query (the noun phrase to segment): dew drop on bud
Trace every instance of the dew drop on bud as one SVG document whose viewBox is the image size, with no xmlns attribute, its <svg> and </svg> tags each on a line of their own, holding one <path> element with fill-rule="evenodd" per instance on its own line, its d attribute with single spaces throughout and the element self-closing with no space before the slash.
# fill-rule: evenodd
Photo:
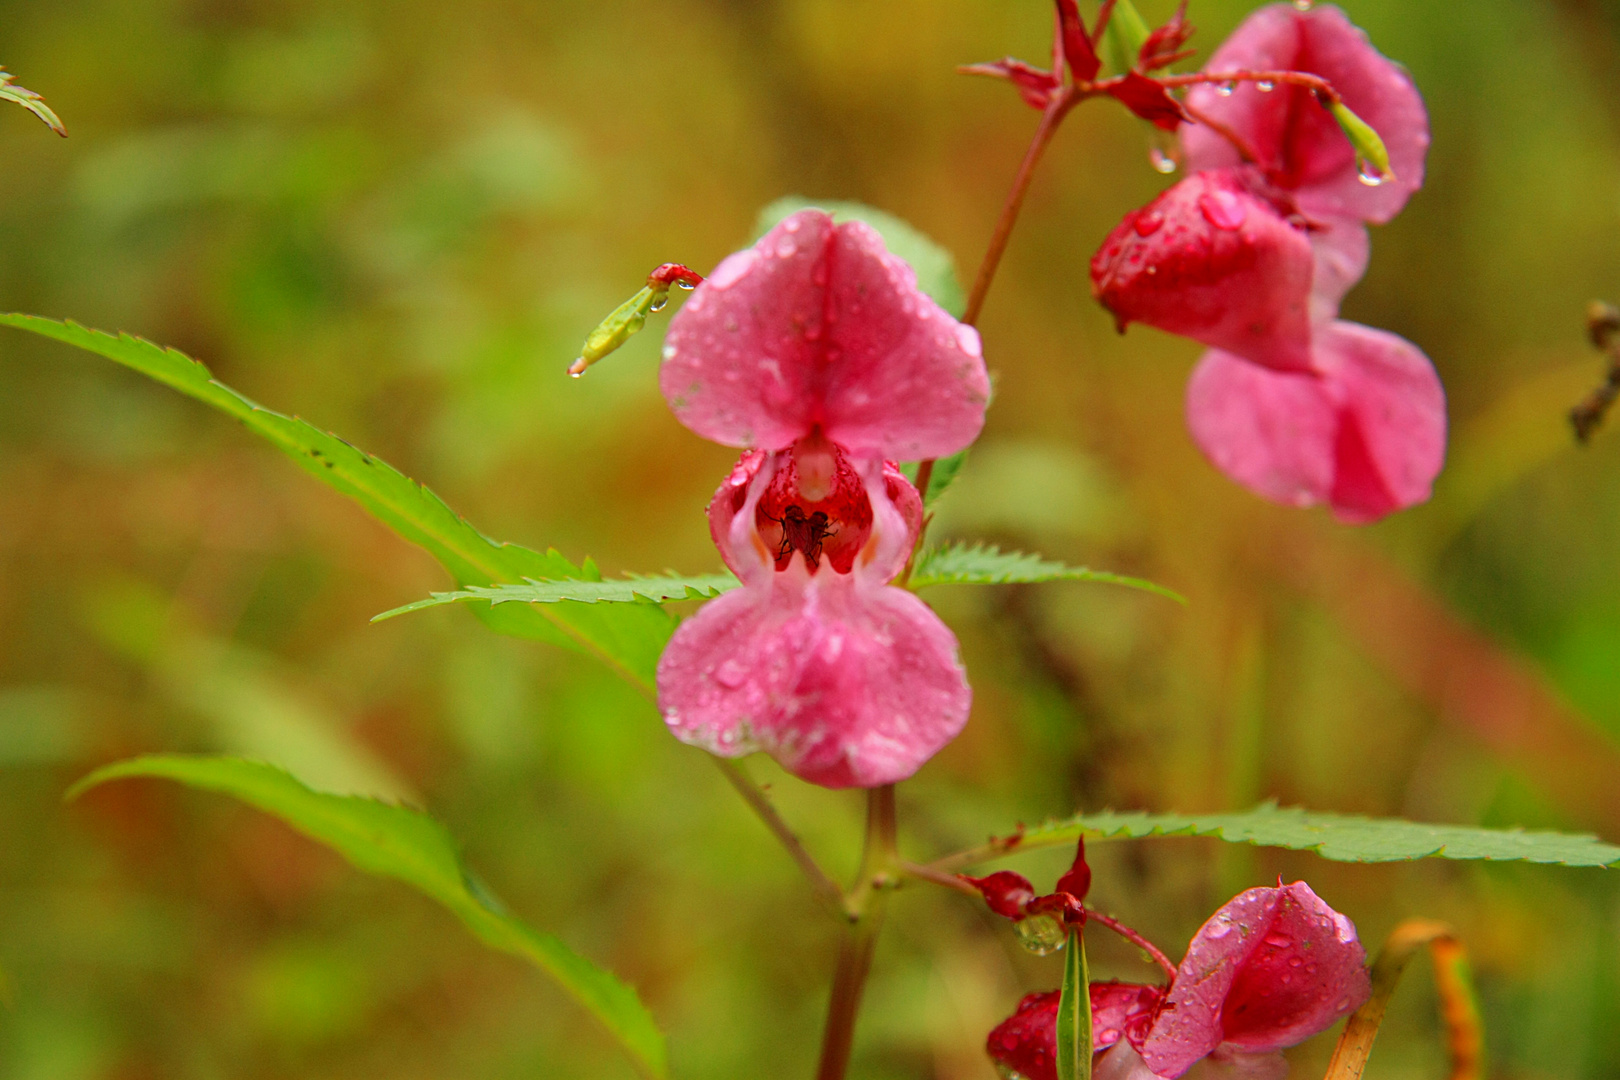
<svg viewBox="0 0 1620 1080">
<path fill-rule="evenodd" d="M 687 280 L 681 279 L 676 282 L 678 287 L 685 291 L 691 291 L 696 288 L 696 284 Z"/>
<path fill-rule="evenodd" d="M 1364 158 L 1358 158 L 1357 163 L 1358 178 L 1363 185 L 1370 187 L 1376 187 L 1382 185 L 1386 179 L 1384 174 Z"/>
<path fill-rule="evenodd" d="M 1174 157 L 1159 147 L 1151 147 L 1149 153 L 1149 161 L 1154 170 L 1162 174 L 1170 174 L 1176 171 L 1178 164 Z"/>
<path fill-rule="evenodd" d="M 1057 917 L 1044 913 L 1029 916 L 1015 923 L 1014 927 L 1021 945 L 1030 952 L 1039 956 L 1049 955 L 1064 948 L 1068 934 L 1067 929 Z"/>
<path fill-rule="evenodd" d="M 667 305 L 668 299 L 667 294 L 658 296 L 649 303 L 648 311 L 655 312 L 661 311 Z"/>
<path fill-rule="evenodd" d="M 1272 92 L 1275 88 L 1275 82 L 1268 80 L 1261 80 L 1256 83 L 1256 89 L 1263 93 Z"/>
<path fill-rule="evenodd" d="M 580 378 L 586 371 L 588 364 L 584 357 L 578 357 L 567 367 L 567 374 L 573 378 Z"/>
</svg>

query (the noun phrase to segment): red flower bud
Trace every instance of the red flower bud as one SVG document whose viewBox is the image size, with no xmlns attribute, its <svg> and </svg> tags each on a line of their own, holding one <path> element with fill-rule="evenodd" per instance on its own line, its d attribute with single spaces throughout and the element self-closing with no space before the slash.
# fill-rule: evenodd
<svg viewBox="0 0 1620 1080">
<path fill-rule="evenodd" d="M 1036 896 L 1028 879 L 1013 871 L 1000 871 L 980 878 L 964 875 L 958 875 L 979 890 L 991 910 L 998 915 L 1015 920 L 1024 918 L 1026 905 Z"/>
<path fill-rule="evenodd" d="M 1095 297 L 1113 312 L 1121 331 L 1133 320 L 1188 337 L 1279 370 L 1307 370 L 1310 366 L 1309 306 L 1313 269 L 1313 249 L 1304 229 L 1292 224 L 1264 191 L 1256 172 L 1240 167 L 1194 173 L 1127 217 L 1109 236 L 1090 264 Z"/>
<path fill-rule="evenodd" d="M 1056 891 L 1071 895 L 1076 901 L 1083 901 L 1089 891 L 1092 875 L 1086 859 L 1084 838 L 1082 836 L 1078 842 L 1076 855 L 1070 869 L 1057 880 Z"/>
</svg>

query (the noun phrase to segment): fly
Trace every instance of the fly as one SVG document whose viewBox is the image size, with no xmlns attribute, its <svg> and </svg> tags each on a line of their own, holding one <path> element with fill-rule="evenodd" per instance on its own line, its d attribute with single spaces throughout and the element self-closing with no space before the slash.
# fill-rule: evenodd
<svg viewBox="0 0 1620 1080">
<path fill-rule="evenodd" d="M 803 552 L 808 569 L 817 570 L 824 540 L 837 533 L 837 529 L 830 526 L 830 520 L 825 512 L 817 511 L 807 516 L 800 506 L 790 505 L 785 509 L 782 518 L 771 518 L 782 526 L 783 534 L 776 555 L 777 569 L 784 569 L 795 550 Z"/>
</svg>

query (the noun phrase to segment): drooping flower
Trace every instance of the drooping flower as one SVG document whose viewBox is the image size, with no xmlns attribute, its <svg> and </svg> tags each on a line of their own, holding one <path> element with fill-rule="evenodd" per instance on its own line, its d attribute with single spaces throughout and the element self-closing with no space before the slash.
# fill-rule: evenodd
<svg viewBox="0 0 1620 1080">
<path fill-rule="evenodd" d="M 1293 505 L 1329 504 L 1343 521 L 1366 522 L 1427 499 L 1445 452 L 1444 392 L 1426 356 L 1401 338 L 1337 320 L 1338 303 L 1365 271 L 1369 247 L 1365 224 L 1387 222 L 1421 184 L 1429 133 L 1422 101 L 1406 72 L 1379 54 L 1338 8 L 1275 4 L 1251 15 L 1206 64 L 1206 73 L 1289 70 L 1322 76 L 1384 139 L 1394 177 L 1372 183 L 1334 118 L 1308 88 L 1284 83 L 1264 90 L 1255 80 L 1193 87 L 1186 100 L 1192 114 L 1204 122 L 1180 128 L 1189 176 L 1117 226 L 1092 261 L 1093 292 L 1123 326 L 1138 321 L 1211 345 L 1188 386 L 1187 414 L 1193 438 L 1217 467 L 1265 498 Z"/>
<path fill-rule="evenodd" d="M 1196 934 L 1168 987 L 1107 982 L 1092 986 L 1093 1040 L 1099 1055 L 1092 1074 L 1100 1080 L 1171 1080 L 1190 1073 L 1213 1080 L 1218 1076 L 1256 1080 L 1280 1080 L 1288 1069 L 1279 1052 L 1320 1032 L 1361 1006 L 1370 992 L 1365 953 L 1351 921 L 1325 904 L 1303 881 L 1289 885 L 1247 890 L 1222 907 Z M 986 1047 L 994 1061 L 1029 1080 L 1055 1080 L 1055 1025 L 1058 993 L 1026 996 L 1015 1014 L 992 1032 Z"/>
<path fill-rule="evenodd" d="M 747 450 L 708 507 L 711 532 L 722 556 L 744 586 L 709 603 L 679 627 L 658 664 L 659 703 L 667 724 L 679 738 L 726 757 L 764 750 L 801 778 L 829 787 L 882 785 L 907 777 L 962 729 L 971 699 L 950 630 L 913 594 L 889 585 L 906 564 L 922 524 L 922 499 L 893 462 L 946 456 L 971 444 L 981 427 L 990 389 L 976 330 L 955 321 L 917 288 L 910 266 L 886 251 L 877 233 L 859 221 L 839 224 L 820 210 L 805 210 L 788 217 L 756 244 L 725 259 L 671 322 L 659 383 L 677 418 L 702 436 Z"/>
</svg>

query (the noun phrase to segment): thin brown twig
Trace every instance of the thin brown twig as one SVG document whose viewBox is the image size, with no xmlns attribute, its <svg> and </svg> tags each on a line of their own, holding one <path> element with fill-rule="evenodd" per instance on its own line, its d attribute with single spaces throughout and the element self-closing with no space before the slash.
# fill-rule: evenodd
<svg viewBox="0 0 1620 1080">
<path fill-rule="evenodd" d="M 829 877 L 804 847 L 797 835 L 780 815 L 763 790 L 750 779 L 739 764 L 724 758 L 714 757 L 714 761 L 726 778 L 799 866 L 808 880 L 817 899 L 834 912 L 843 912 L 846 898 L 840 886 Z"/>
</svg>

